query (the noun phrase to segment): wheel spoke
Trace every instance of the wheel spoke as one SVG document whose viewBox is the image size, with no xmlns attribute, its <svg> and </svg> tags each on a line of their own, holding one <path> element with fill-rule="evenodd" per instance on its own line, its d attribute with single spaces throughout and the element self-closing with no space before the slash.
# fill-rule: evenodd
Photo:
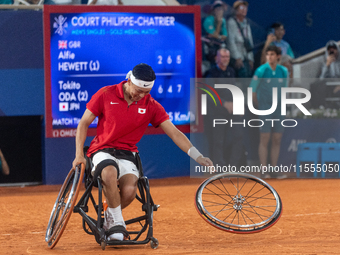
<svg viewBox="0 0 340 255">
<path fill-rule="evenodd" d="M 246 216 L 254 225 L 256 223 L 246 214 L 242 211 L 239 211 Z"/>
<path fill-rule="evenodd" d="M 230 222 L 233 223 L 238 213 L 238 211 L 237 209 L 234 217 L 232 221 Z"/>
<path fill-rule="evenodd" d="M 250 208 L 254 211 L 255 215 L 256 214 L 260 217 L 262 221 L 263 221 L 263 220 L 259 214 L 257 214 L 256 209 L 255 211 L 253 207 Z M 250 207 L 251 205 L 246 201 L 245 199 L 246 205 L 247 203 Z"/>
<path fill-rule="evenodd" d="M 226 205 L 223 203 L 214 202 L 212 201 L 203 200 L 201 201 L 206 202 L 214 204 L 215 205 L 206 205 L 205 207 L 219 206 Z M 233 206 L 231 205 L 230 205 L 231 207 Z M 228 203 L 227 205 L 229 205 Z"/>
<path fill-rule="evenodd" d="M 267 217 L 267 215 L 263 215 L 258 213 L 254 210 L 255 211 L 251 211 L 246 209 L 242 209 L 242 211 L 250 213 L 258 216 L 258 218 L 259 216 L 262 222 L 264 220 L 260 217 L 262 216 L 263 217 Z"/>
<path fill-rule="evenodd" d="M 235 211 L 232 211 L 229 215 L 224 218 L 223 221 L 224 221 Z"/>
<path fill-rule="evenodd" d="M 221 180 L 220 178 L 219 181 L 227 193 L 230 197 L 231 199 L 232 197 L 225 186 Z"/>
<path fill-rule="evenodd" d="M 224 192 L 220 187 L 216 186 L 217 185 L 213 182 L 214 183 L 210 183 L 213 185 L 222 192 L 226 195 L 230 197 L 232 200 L 232 197 L 226 189 L 227 193 Z"/>
<path fill-rule="evenodd" d="M 206 190 L 207 189 L 213 193 L 214 194 L 221 198 L 227 202 L 229 203 L 232 201 L 229 201 L 224 198 L 218 194 L 214 192 L 208 188 L 206 186 Z"/>
<path fill-rule="evenodd" d="M 276 209 L 276 206 L 252 206 L 248 207 L 244 206 L 243 207 L 242 209 L 246 208 L 250 208 L 251 207 L 263 210 L 269 212 L 273 213 L 274 211 L 269 210 L 262 208 L 265 207 L 275 207 Z"/>
</svg>

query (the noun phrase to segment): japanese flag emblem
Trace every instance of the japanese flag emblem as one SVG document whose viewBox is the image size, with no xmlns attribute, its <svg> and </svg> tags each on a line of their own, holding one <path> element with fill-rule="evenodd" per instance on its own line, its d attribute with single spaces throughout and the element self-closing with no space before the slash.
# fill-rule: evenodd
<svg viewBox="0 0 340 255">
<path fill-rule="evenodd" d="M 138 108 L 138 113 L 141 114 L 145 114 L 146 113 L 146 109 L 140 108 Z"/>
<path fill-rule="evenodd" d="M 69 110 L 68 103 L 69 102 L 60 102 L 59 105 L 59 111 L 68 111 Z"/>
</svg>

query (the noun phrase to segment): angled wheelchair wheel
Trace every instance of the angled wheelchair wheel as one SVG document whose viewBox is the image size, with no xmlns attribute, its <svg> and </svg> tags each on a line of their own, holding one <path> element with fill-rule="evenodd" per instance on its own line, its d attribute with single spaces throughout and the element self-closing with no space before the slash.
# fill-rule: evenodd
<svg viewBox="0 0 340 255">
<path fill-rule="evenodd" d="M 59 193 L 56 201 L 52 210 L 45 236 L 45 240 L 48 244 L 51 249 L 56 245 L 60 238 L 63 232 L 72 213 L 80 188 L 83 179 L 85 166 L 82 164 L 69 172 L 63 184 Z"/>
<path fill-rule="evenodd" d="M 240 173 L 223 173 L 205 180 L 199 187 L 196 193 L 196 199 L 195 204 L 198 212 L 202 218 L 215 227 L 222 230 L 234 233 L 254 233 L 262 231 L 271 227 L 278 221 L 282 213 L 282 203 L 278 194 L 268 183 L 257 177 L 248 174 Z"/>
</svg>

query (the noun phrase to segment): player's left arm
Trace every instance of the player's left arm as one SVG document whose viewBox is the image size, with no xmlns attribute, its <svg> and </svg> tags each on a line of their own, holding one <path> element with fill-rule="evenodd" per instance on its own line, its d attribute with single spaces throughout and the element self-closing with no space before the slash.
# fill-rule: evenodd
<svg viewBox="0 0 340 255">
<path fill-rule="evenodd" d="M 205 166 L 213 166 L 213 165 L 212 161 L 208 158 L 205 157 L 201 154 L 198 151 L 191 143 L 189 139 L 180 131 L 176 128 L 170 120 L 166 120 L 159 125 L 163 130 L 173 141 L 178 147 L 186 153 L 187 153 L 198 163 Z"/>
<path fill-rule="evenodd" d="M 252 79 L 249 87 L 251 87 L 253 92 L 252 96 L 253 100 L 253 105 L 257 107 L 258 105 L 257 94 L 257 90 L 259 86 L 260 82 L 261 81 L 263 76 L 263 72 L 261 72 L 259 68 L 255 71 L 255 73 Z"/>
<path fill-rule="evenodd" d="M 282 66 L 284 73 L 284 75 L 283 75 L 285 79 L 285 87 L 289 87 L 290 81 L 289 72 L 287 68 L 283 66 Z"/>
</svg>

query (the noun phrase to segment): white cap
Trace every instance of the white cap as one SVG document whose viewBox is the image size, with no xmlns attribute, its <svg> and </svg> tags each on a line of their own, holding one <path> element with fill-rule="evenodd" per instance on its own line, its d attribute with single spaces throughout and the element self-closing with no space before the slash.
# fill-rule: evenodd
<svg viewBox="0 0 340 255">
<path fill-rule="evenodd" d="M 137 79 L 133 74 L 132 71 L 129 71 L 126 76 L 126 79 L 131 79 L 132 83 L 139 87 L 144 88 L 152 88 L 154 84 L 154 81 L 145 81 Z"/>
</svg>

